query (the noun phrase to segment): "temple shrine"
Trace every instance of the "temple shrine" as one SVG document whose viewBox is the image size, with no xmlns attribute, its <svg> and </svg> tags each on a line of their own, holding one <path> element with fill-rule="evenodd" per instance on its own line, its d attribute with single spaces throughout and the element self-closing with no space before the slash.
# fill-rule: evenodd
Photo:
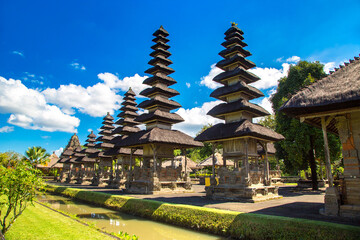
<svg viewBox="0 0 360 240">
<path fill-rule="evenodd" d="M 245 200 L 253 202 L 280 198 L 277 186 L 272 186 L 269 171 L 269 164 L 267 156 L 267 144 L 273 142 L 282 140 L 283 136 L 261 125 L 253 123 L 253 118 L 269 115 L 269 112 L 260 106 L 248 101 L 264 96 L 262 92 L 249 85 L 261 79 L 259 77 L 248 71 L 256 65 L 245 58 L 252 54 L 243 48 L 247 46 L 243 41 L 243 31 L 238 28 L 233 22 L 232 25 L 225 33 L 225 41 L 221 45 L 226 48 L 218 54 L 225 59 L 218 62 L 216 66 L 224 71 L 216 76 L 212 80 L 223 85 L 212 92 L 210 96 L 225 102 L 212 108 L 207 114 L 211 116 L 225 121 L 225 123 L 220 123 L 207 129 L 195 138 L 195 140 L 212 144 L 214 151 L 217 145 L 221 144 L 223 148 L 223 166 L 218 169 L 218 181 L 215 180 L 215 160 L 213 160 L 213 173 L 211 186 L 206 187 L 206 193 L 208 197 L 215 199 L 219 199 L 239 201 Z M 261 164 L 265 167 L 259 168 L 259 156 L 257 150 L 258 143 L 265 149 L 265 155 Z M 234 170 L 227 168 L 227 160 L 233 160 L 235 165 Z"/>
<path fill-rule="evenodd" d="M 171 129 L 173 124 L 184 121 L 180 115 L 170 112 L 182 106 L 175 101 L 168 99 L 180 94 L 175 90 L 168 87 L 176 83 L 174 79 L 168 76 L 175 71 L 168 66 L 173 63 L 168 57 L 172 54 L 167 50 L 171 47 L 167 44 L 169 33 L 161 26 L 153 35 L 155 44 L 151 47 L 154 51 L 149 55 L 154 58 L 148 62 L 152 67 L 144 72 L 153 75 L 142 82 L 150 87 L 142 91 L 140 95 L 150 98 L 137 106 L 147 111 L 134 119 L 136 121 L 146 125 L 146 129 L 132 134 L 120 141 L 116 143 L 115 147 L 126 147 L 132 149 L 143 149 L 143 160 L 141 166 L 136 166 L 130 174 L 129 183 L 126 190 L 131 193 L 147 193 L 154 194 L 160 192 L 183 192 L 192 191 L 192 185 L 188 174 L 182 173 L 182 167 L 169 166 L 164 168 L 162 166 L 163 161 L 174 159 L 174 149 L 183 149 L 203 146 L 203 144 L 193 140 L 193 138 L 179 131 Z"/>
</svg>

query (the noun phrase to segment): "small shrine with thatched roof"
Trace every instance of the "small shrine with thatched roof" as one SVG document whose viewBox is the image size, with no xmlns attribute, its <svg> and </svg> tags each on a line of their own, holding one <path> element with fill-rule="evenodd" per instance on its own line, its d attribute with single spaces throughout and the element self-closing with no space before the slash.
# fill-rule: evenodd
<svg viewBox="0 0 360 240">
<path fill-rule="evenodd" d="M 323 129 L 325 161 L 329 186 L 326 190 L 325 199 L 325 208 L 323 213 L 327 215 L 338 215 L 348 217 L 360 217 L 360 58 L 356 57 L 338 68 L 335 68 L 335 72 L 330 72 L 330 75 L 317 81 L 293 95 L 279 110 L 289 115 L 300 119 L 301 122 L 305 122 Z M 327 132 L 331 132 L 339 136 L 342 144 L 342 152 L 344 164 L 344 175 L 341 180 L 339 186 L 334 186 L 333 177 L 331 173 L 330 152 L 328 144 Z"/>
<path fill-rule="evenodd" d="M 70 161 L 74 153 L 75 149 L 80 148 L 81 148 L 81 145 L 78 137 L 75 133 L 70 139 L 67 145 L 62 153 L 59 158 L 59 160 L 58 162 L 63 164 L 63 166 L 62 171 L 61 171 L 59 180 L 62 182 L 68 181 L 69 183 L 71 180 L 71 168 L 72 164 Z"/>
<path fill-rule="evenodd" d="M 112 134 L 117 135 L 111 141 L 111 143 L 115 143 L 124 139 L 129 135 L 137 132 L 141 130 L 135 125 L 141 124 L 133 119 L 139 116 L 137 113 L 138 108 L 136 106 L 136 95 L 130 87 L 129 89 L 125 94 L 124 100 L 121 104 L 120 113 L 116 116 L 120 118 L 114 123 L 119 126 L 113 130 Z M 128 182 L 129 174 L 132 170 L 135 165 L 135 157 L 142 157 L 142 149 L 133 149 L 122 147 L 118 147 L 114 146 L 114 147 L 106 151 L 104 155 L 112 156 L 116 161 L 116 165 L 115 176 L 114 180 L 111 184 L 111 188 L 118 188 L 125 187 L 125 183 Z"/>
<path fill-rule="evenodd" d="M 181 167 L 175 168 L 171 166 L 164 168 L 161 166 L 163 161 L 174 158 L 174 149 L 183 149 L 202 146 L 202 143 L 193 140 L 193 138 L 177 130 L 172 130 L 172 125 L 183 121 L 180 115 L 170 112 L 182 106 L 175 101 L 168 99 L 180 94 L 175 90 L 168 87 L 176 83 L 174 79 L 168 76 L 175 71 L 168 66 L 173 63 L 168 57 L 172 54 L 167 50 L 171 47 L 167 44 L 168 40 L 168 32 L 161 26 L 153 35 L 155 44 L 151 47 L 154 51 L 149 55 L 154 58 L 148 62 L 152 67 L 144 72 L 153 75 L 143 81 L 144 84 L 151 86 L 139 93 L 148 98 L 137 106 L 147 111 L 134 120 L 146 125 L 146 129 L 131 134 L 123 140 L 116 143 L 116 147 L 126 147 L 132 149 L 143 149 L 143 161 L 141 167 L 136 167 L 130 177 L 129 185 L 126 191 L 134 193 L 178 192 L 191 191 L 192 187 L 190 179 L 188 174 L 181 175 Z"/>
<path fill-rule="evenodd" d="M 114 144 L 111 143 L 111 141 L 114 137 L 112 132 L 115 127 L 113 126 L 114 122 L 113 123 L 114 118 L 109 113 L 104 117 L 102 122 L 103 126 L 99 129 L 103 129 L 99 133 L 100 136 L 96 139 L 99 142 L 94 147 L 101 150 L 100 151 L 91 155 L 90 154 L 91 158 L 96 158 L 98 167 L 97 173 L 92 181 L 92 185 L 110 184 L 113 180 L 113 160 L 112 156 L 106 155 L 105 154 L 106 151 L 114 147 Z"/>
<path fill-rule="evenodd" d="M 85 148 L 80 152 L 84 155 L 79 159 L 81 161 L 82 165 L 82 170 L 81 168 L 82 174 L 82 179 L 81 184 L 86 184 L 91 183 L 95 175 L 95 166 L 96 160 L 95 158 L 91 158 L 90 156 L 98 153 L 100 151 L 99 150 L 95 148 L 96 136 L 93 132 L 92 130 L 91 132 L 87 137 L 86 143 L 84 146 Z"/>
<path fill-rule="evenodd" d="M 207 196 L 216 199 L 237 200 L 246 199 L 250 201 L 259 201 L 278 198 L 278 187 L 272 186 L 269 174 L 269 166 L 268 159 L 266 154 L 262 164 L 264 164 L 263 170 L 259 169 L 250 169 L 251 162 L 258 160 L 257 144 L 263 145 L 267 154 L 267 143 L 282 140 L 283 136 L 263 126 L 253 123 L 252 118 L 270 115 L 267 111 L 258 105 L 254 104 L 248 101 L 256 98 L 264 96 L 262 92 L 252 86 L 248 85 L 261 79 L 247 70 L 256 67 L 254 63 L 245 58 L 252 54 L 243 48 L 247 46 L 243 41 L 243 32 L 233 23 L 231 27 L 225 32 L 225 41 L 221 44 L 226 48 L 218 54 L 225 59 L 218 62 L 216 66 L 224 71 L 212 79 L 223 86 L 214 90 L 210 96 L 225 102 L 215 106 L 207 114 L 225 121 L 225 123 L 220 123 L 207 129 L 195 138 L 195 140 L 213 144 L 213 152 L 218 144 L 222 144 L 223 148 L 223 167 L 218 169 L 219 185 L 215 179 L 215 157 L 213 160 L 213 177 L 211 186 L 206 188 Z M 235 166 L 233 170 L 226 167 L 228 159 L 234 160 Z"/>
</svg>

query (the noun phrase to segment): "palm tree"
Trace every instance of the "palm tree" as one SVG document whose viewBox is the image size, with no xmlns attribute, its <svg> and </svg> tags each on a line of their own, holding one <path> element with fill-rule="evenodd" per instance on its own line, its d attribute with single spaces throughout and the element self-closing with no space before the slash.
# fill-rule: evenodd
<svg viewBox="0 0 360 240">
<path fill-rule="evenodd" d="M 32 146 L 34 147 L 29 147 L 27 151 L 25 153 L 26 159 L 31 162 L 30 163 L 34 165 L 39 164 L 45 164 L 48 160 L 49 162 L 49 156 L 50 156 L 47 152 L 46 154 L 46 149 L 43 148 L 39 146 Z"/>
</svg>

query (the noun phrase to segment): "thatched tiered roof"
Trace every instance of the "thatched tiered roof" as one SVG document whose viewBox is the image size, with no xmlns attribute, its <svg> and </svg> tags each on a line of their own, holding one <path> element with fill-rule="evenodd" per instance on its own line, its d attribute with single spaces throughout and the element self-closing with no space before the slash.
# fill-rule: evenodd
<svg viewBox="0 0 360 240">
<path fill-rule="evenodd" d="M 225 42 L 221 44 L 227 49 L 218 54 L 225 59 L 218 62 L 216 66 L 225 71 L 214 77 L 213 81 L 223 84 L 224 86 L 213 91 L 210 96 L 226 102 L 213 107 L 207 114 L 210 116 L 225 120 L 225 123 L 221 123 L 207 129 L 196 137 L 195 140 L 208 142 L 215 141 L 219 141 L 233 138 L 248 137 L 254 137 L 269 141 L 275 141 L 282 140 L 283 136 L 275 132 L 260 125 L 252 123 L 252 118 L 265 116 L 271 114 L 260 106 L 249 102 L 249 100 L 264 96 L 262 92 L 248 84 L 260 80 L 260 78 L 246 70 L 255 67 L 255 64 L 246 58 L 252 54 L 248 51 L 242 48 L 248 45 L 243 42 L 243 32 L 234 24 L 225 32 Z"/>
<path fill-rule="evenodd" d="M 86 143 L 84 146 L 87 148 L 84 148 L 81 152 L 86 155 L 81 158 L 81 162 L 86 162 L 95 163 L 96 161 L 97 153 L 98 155 L 99 151 L 95 146 L 96 146 L 95 141 L 96 143 L 96 135 L 95 135 L 92 130 L 91 132 L 87 137 Z M 95 157 L 90 157 L 93 156 Z"/>
<path fill-rule="evenodd" d="M 336 71 L 330 74 L 326 77 L 313 83 L 295 94 L 279 109 L 289 115 L 294 117 L 309 116 L 334 113 L 348 109 L 359 108 L 360 104 L 360 58 L 355 56 L 355 59 L 351 59 L 345 65 L 335 69 Z M 320 118 L 315 118 L 311 119 L 304 120 L 316 126 L 321 126 Z M 328 125 L 328 131 L 337 132 L 335 125 L 335 119 Z"/>
<path fill-rule="evenodd" d="M 111 159 L 111 156 L 108 156 L 104 154 L 106 150 L 113 148 L 115 146 L 111 142 L 114 137 L 113 134 L 113 130 L 116 128 L 113 126 L 114 122 L 113 123 L 114 118 L 108 112 L 106 116 L 103 119 L 103 123 L 102 121 L 103 126 L 101 127 L 102 131 L 98 132 L 100 136 L 96 139 L 99 143 L 95 145 L 95 148 L 103 150 L 96 153 L 89 155 L 90 158 L 109 159 Z"/>
<path fill-rule="evenodd" d="M 74 153 L 74 150 L 79 147 L 81 147 L 81 145 L 78 137 L 75 133 L 70 139 L 67 145 L 62 153 L 59 158 L 59 163 L 64 163 L 69 160 L 70 156 L 71 158 Z"/>
<path fill-rule="evenodd" d="M 179 115 L 169 112 L 182 106 L 175 101 L 168 99 L 179 94 L 176 90 L 170 88 L 168 87 L 177 82 L 168 76 L 176 71 L 169 67 L 173 62 L 167 58 L 172 54 L 167 50 L 171 47 L 167 43 L 168 41 L 167 36 L 170 34 L 161 26 L 153 35 L 155 44 L 151 47 L 154 51 L 149 55 L 154 58 L 148 62 L 152 67 L 144 72 L 154 76 L 146 79 L 143 83 L 151 87 L 144 90 L 139 94 L 151 99 L 146 100 L 139 104 L 138 107 L 149 111 L 149 113 L 145 113 L 135 119 L 137 121 L 146 124 L 148 129 L 151 127 L 157 126 L 160 124 L 166 125 L 170 127 L 173 123 L 182 122 L 183 120 Z"/>
<path fill-rule="evenodd" d="M 167 38 L 169 34 L 162 26 L 152 35 L 156 37 L 152 41 L 156 43 L 151 47 L 154 51 L 149 55 L 154 58 L 148 62 L 152 67 L 145 71 L 147 73 L 153 75 L 142 82 L 152 87 L 144 90 L 140 94 L 151 99 L 142 102 L 137 106 L 149 111 L 134 119 L 135 121 L 140 122 L 146 125 L 146 130 L 140 131 L 132 134 L 121 141 L 117 141 L 116 147 L 138 147 L 140 148 L 147 144 L 156 143 L 175 145 L 174 147 L 190 147 L 203 146 L 202 144 L 193 140 L 193 138 L 179 131 L 171 130 L 173 124 L 184 121 L 182 117 L 175 113 L 170 112 L 182 106 L 175 101 L 168 99 L 179 94 L 180 93 L 168 87 L 176 83 L 176 81 L 168 75 L 174 72 L 174 70 L 168 66 L 173 62 L 167 58 L 172 54 L 167 50 L 171 47 L 166 43 L 169 41 Z"/>
<path fill-rule="evenodd" d="M 111 156 L 128 155 L 132 154 L 130 148 L 124 148 L 116 147 L 115 144 L 122 141 L 128 136 L 141 130 L 135 125 L 141 124 L 134 119 L 138 116 L 137 112 L 138 108 L 136 106 L 136 95 L 130 87 L 129 89 L 125 94 L 124 101 L 121 105 L 120 112 L 118 115 L 119 119 L 115 122 L 118 126 L 113 132 L 113 134 L 119 134 L 118 136 L 114 137 L 111 141 L 112 144 L 114 144 L 114 147 L 106 151 L 105 154 Z M 138 148 L 133 154 L 138 156 L 142 156 L 142 150 Z"/>
</svg>

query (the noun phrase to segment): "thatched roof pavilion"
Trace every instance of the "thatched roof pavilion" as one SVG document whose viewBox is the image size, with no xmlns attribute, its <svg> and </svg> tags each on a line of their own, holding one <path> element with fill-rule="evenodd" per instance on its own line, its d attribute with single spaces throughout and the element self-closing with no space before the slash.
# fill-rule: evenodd
<svg viewBox="0 0 360 240">
<path fill-rule="evenodd" d="M 200 167 L 212 167 L 213 165 L 213 156 L 211 156 L 202 161 L 197 165 Z M 218 167 L 225 165 L 224 164 L 223 158 L 221 153 L 217 152 L 214 154 L 215 162 L 215 166 L 219 166 Z M 227 166 L 234 166 L 234 162 L 230 160 L 227 160 L 226 163 Z"/>
<path fill-rule="evenodd" d="M 36 168 L 48 169 L 51 168 L 58 163 L 59 158 L 55 153 L 54 151 L 49 157 L 49 161 L 45 164 L 38 164 L 37 163 Z M 62 163 L 60 166 L 60 162 L 58 166 L 58 167 L 55 168 L 60 168 L 62 167 Z"/>
<path fill-rule="evenodd" d="M 323 128 L 324 148 L 329 186 L 326 191 L 325 200 L 325 214 L 358 217 L 360 216 L 360 158 L 359 156 L 360 148 L 360 58 L 356 57 L 338 68 L 337 68 L 326 77 L 317 81 L 296 93 L 279 110 L 289 115 L 295 117 L 312 125 Z M 327 135 L 327 131 L 338 134 L 342 143 L 344 167 L 344 181 L 341 183 L 340 196 L 337 188 L 333 186 L 333 178 L 331 172 L 330 156 Z"/>
</svg>

